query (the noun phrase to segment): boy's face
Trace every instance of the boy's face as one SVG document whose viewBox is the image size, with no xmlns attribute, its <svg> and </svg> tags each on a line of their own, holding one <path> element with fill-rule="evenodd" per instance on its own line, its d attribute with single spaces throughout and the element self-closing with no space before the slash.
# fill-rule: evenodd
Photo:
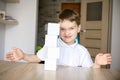
<svg viewBox="0 0 120 80">
<path fill-rule="evenodd" d="M 60 24 L 60 36 L 63 41 L 67 44 L 70 45 L 74 43 L 75 43 L 75 39 L 77 35 L 80 30 L 80 25 L 78 26 L 75 21 L 72 22 L 68 20 L 64 20 L 59 22 Z"/>
</svg>

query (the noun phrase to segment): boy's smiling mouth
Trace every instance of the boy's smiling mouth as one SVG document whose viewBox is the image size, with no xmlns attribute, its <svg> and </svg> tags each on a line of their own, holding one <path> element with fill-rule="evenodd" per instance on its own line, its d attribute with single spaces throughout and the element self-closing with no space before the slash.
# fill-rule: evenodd
<svg viewBox="0 0 120 80">
<path fill-rule="evenodd" d="M 70 39 L 72 37 L 70 36 L 64 36 L 65 39 Z"/>
</svg>

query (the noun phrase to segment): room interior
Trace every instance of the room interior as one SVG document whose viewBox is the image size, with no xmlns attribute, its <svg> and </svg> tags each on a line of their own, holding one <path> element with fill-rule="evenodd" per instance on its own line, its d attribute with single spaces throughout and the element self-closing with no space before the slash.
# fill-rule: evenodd
<svg viewBox="0 0 120 80">
<path fill-rule="evenodd" d="M 45 24 L 49 22 L 56 22 L 57 20 L 58 13 L 61 11 L 61 3 L 78 3 L 81 1 L 79 0 L 48 0 L 46 4 L 46 1 L 44 0 L 39 0 L 40 6 L 38 3 L 38 1 L 36 0 L 35 1 L 31 0 L 28 1 L 26 0 L 25 1 L 21 0 L 20 3 L 8 3 L 1 1 L 0 2 L 0 8 L 1 10 L 5 10 L 7 15 L 11 15 L 12 16 L 18 20 L 18 25 L 12 25 L 0 23 L 0 52 L 1 54 L 0 59 L 3 60 L 4 60 L 4 55 L 5 53 L 10 51 L 11 47 L 12 46 L 16 46 L 22 49 L 27 53 L 35 53 L 36 51 L 36 46 L 40 45 L 43 46 L 44 42 L 44 36 L 46 33 L 45 29 L 44 28 Z M 111 34 L 110 32 L 111 38 L 108 40 L 110 41 L 109 50 L 112 54 L 113 62 L 112 60 L 111 68 L 120 69 L 119 56 L 120 56 L 119 52 L 120 43 L 120 39 L 118 33 L 119 35 L 120 26 L 119 28 L 120 22 L 119 24 L 120 18 L 117 16 L 120 16 L 119 5 L 120 1 L 118 0 L 110 0 L 111 2 L 111 15 L 110 19 L 111 19 L 109 23 L 110 23 L 111 27 Z M 40 12 L 38 12 L 38 9 L 40 9 Z M 28 3 L 29 1 L 29 4 L 25 4 Z M 38 4 L 39 6 L 38 8 Z M 29 19 L 29 23 L 28 21 Z M 32 36 L 32 40 L 31 38 Z M 41 16 L 42 15 L 44 16 Z M 38 27 L 39 26 L 41 27 Z M 37 32 L 39 33 L 36 33 Z"/>
</svg>

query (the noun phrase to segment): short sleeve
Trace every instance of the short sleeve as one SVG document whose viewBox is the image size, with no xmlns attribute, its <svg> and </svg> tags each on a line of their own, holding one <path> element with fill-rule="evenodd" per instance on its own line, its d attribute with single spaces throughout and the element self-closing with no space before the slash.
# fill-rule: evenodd
<svg viewBox="0 0 120 80">
<path fill-rule="evenodd" d="M 80 66 L 83 67 L 91 67 L 93 64 L 93 62 L 91 58 L 90 54 L 87 49 L 83 46 L 80 46 L 80 54 L 81 52 L 80 59 Z"/>
<path fill-rule="evenodd" d="M 90 54 L 87 50 L 86 48 L 85 53 L 83 57 L 82 67 L 91 67 L 93 64 L 93 62 L 91 58 Z"/>
<path fill-rule="evenodd" d="M 45 45 L 42 49 L 37 52 L 37 54 L 38 58 L 42 60 L 43 62 L 47 57 L 47 47 Z"/>
</svg>

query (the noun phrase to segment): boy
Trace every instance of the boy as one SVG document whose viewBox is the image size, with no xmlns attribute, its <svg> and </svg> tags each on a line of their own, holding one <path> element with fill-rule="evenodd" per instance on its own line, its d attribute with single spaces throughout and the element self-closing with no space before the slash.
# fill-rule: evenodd
<svg viewBox="0 0 120 80">
<path fill-rule="evenodd" d="M 77 43 L 76 37 L 77 35 L 80 31 L 81 26 L 80 25 L 80 19 L 79 15 L 75 12 L 69 9 L 66 9 L 62 11 L 59 16 L 60 32 L 60 38 L 58 40 L 58 45 L 60 48 L 60 56 L 57 62 L 58 65 L 74 66 L 87 67 L 100 68 L 101 65 L 106 65 L 111 63 L 111 56 L 110 54 L 106 54 L 100 53 L 96 56 L 94 65 L 93 63 L 89 53 L 85 47 Z M 30 55 L 24 54 L 24 52 L 18 48 L 16 48 L 14 47 L 12 52 L 9 52 L 7 55 L 6 53 L 6 57 L 8 60 L 15 61 L 20 60 L 22 59 L 29 62 L 37 62 L 44 61 L 46 57 L 46 52 L 47 54 L 46 50 L 47 48 L 44 44 L 44 46 L 41 50 L 37 52 L 37 55 L 33 55 L 33 54 Z"/>
</svg>

